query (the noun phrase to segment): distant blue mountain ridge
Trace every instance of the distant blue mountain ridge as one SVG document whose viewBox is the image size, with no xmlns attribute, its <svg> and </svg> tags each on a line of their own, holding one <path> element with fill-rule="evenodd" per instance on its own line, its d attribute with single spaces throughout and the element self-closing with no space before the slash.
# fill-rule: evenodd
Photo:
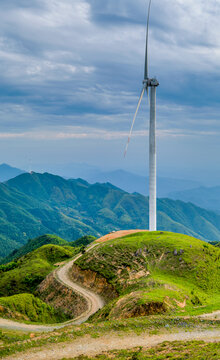
<svg viewBox="0 0 220 360">
<path fill-rule="evenodd" d="M 106 183 L 108 182 L 125 191 L 131 193 L 139 193 L 143 195 L 148 195 L 149 179 L 150 178 L 119 169 L 111 171 L 103 171 L 96 167 L 85 164 L 80 164 L 74 163 L 58 168 L 58 167 L 48 172 L 67 178 L 82 178 L 92 184 L 97 183 Z M 165 197 L 169 197 L 170 192 L 177 192 L 199 187 L 200 185 L 198 182 L 190 180 L 166 178 L 162 177 L 158 177 L 158 197 L 162 198 Z M 23 173 L 26 171 L 9 166 L 11 165 L 3 164 L 0 167 L 0 182 L 6 181 Z"/>
<path fill-rule="evenodd" d="M 217 187 L 197 187 L 197 188 L 180 191 L 176 191 L 172 192 L 169 194 L 169 198 L 181 200 L 185 202 L 191 202 L 197 205 L 217 212 L 220 213 L 220 186 L 215 186 Z"/>
<path fill-rule="evenodd" d="M 3 163 L 4 164 L 0 164 L 0 182 L 3 182 L 15 177 L 23 173 L 25 173 L 25 171 L 11 166 Z"/>
</svg>

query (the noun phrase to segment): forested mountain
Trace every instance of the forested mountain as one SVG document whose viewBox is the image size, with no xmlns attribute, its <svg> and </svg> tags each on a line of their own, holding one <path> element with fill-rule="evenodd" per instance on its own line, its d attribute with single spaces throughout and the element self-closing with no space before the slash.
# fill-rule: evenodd
<svg viewBox="0 0 220 360">
<path fill-rule="evenodd" d="M 139 194 L 129 194 L 108 183 L 104 184 L 97 183 L 92 185 L 81 179 L 75 180 L 66 180 L 60 177 L 49 174 L 25 173 L 0 185 L 0 255 L 4 256 L 27 242 L 29 238 L 33 238 L 46 233 L 55 234 L 71 242 L 86 234 L 99 236 L 114 230 L 138 228 L 143 229 L 148 229 L 148 199 Z M 220 240 L 220 215 L 183 202 L 166 199 L 158 199 L 158 229 L 182 233 L 208 240 Z"/>
</svg>

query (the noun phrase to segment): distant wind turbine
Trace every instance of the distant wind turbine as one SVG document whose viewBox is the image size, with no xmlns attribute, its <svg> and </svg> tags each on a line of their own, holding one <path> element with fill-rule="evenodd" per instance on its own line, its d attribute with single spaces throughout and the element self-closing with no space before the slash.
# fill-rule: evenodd
<svg viewBox="0 0 220 360">
<path fill-rule="evenodd" d="M 149 139 L 149 231 L 157 231 L 157 216 L 156 193 L 156 88 L 160 85 L 156 78 L 149 78 L 148 69 L 148 49 L 149 27 L 150 14 L 151 8 L 151 4 L 152 0 L 149 0 L 148 12 L 147 23 L 146 42 L 145 65 L 145 70 L 143 84 L 143 88 L 140 96 L 135 114 L 132 123 L 125 151 L 124 156 L 126 156 L 127 151 L 136 118 L 145 92 L 146 91 L 149 100 L 149 86 L 151 90 L 149 104 L 150 102 L 150 116 Z"/>
</svg>

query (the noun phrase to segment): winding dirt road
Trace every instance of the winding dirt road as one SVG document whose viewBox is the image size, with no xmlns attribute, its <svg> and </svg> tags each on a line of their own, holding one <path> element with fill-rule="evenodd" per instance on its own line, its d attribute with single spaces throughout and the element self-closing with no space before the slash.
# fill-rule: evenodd
<svg viewBox="0 0 220 360">
<path fill-rule="evenodd" d="M 0 318 L 0 328 L 12 330 L 17 330 L 29 332 L 49 332 L 57 329 L 62 328 L 68 325 L 76 325 L 80 324 L 84 322 L 93 314 L 97 311 L 104 306 L 104 300 L 98 295 L 92 291 L 87 289 L 72 281 L 69 277 L 69 271 L 73 264 L 83 254 L 79 254 L 72 260 L 68 262 L 59 268 L 55 271 L 55 275 L 58 281 L 70 288 L 81 295 L 87 300 L 88 306 L 87 311 L 82 314 L 78 317 L 66 322 L 60 324 L 48 325 L 42 325 L 26 324 L 6 319 Z M 114 239 L 131 234 L 148 230 L 124 230 L 111 233 L 106 235 L 95 241 L 86 251 L 89 251 L 101 243 L 109 240 Z M 202 317 L 215 320 L 220 318 L 220 310 L 210 314 L 204 314 L 200 316 Z"/>
<path fill-rule="evenodd" d="M 78 317 L 66 322 L 60 324 L 50 325 L 42 325 L 26 324 L 6 319 L 0 318 L 0 328 L 8 329 L 13 330 L 17 330 L 31 332 L 47 332 L 55 330 L 64 327 L 68 325 L 75 325 L 80 324 L 84 322 L 93 314 L 97 311 L 104 306 L 104 300 L 98 295 L 92 291 L 89 290 L 72 281 L 69 277 L 69 271 L 73 264 L 82 254 L 80 254 L 72 260 L 66 263 L 66 264 L 55 271 L 55 275 L 58 281 L 59 281 L 67 287 L 75 291 L 74 292 L 78 293 L 86 299 L 88 304 L 88 307 L 86 311 Z M 95 245 L 90 246 L 87 251 L 89 251 L 98 244 L 93 244 Z"/>
<path fill-rule="evenodd" d="M 17 330 L 31 332 L 47 332 L 55 330 L 64 327 L 68 325 L 73 325 L 80 324 L 84 322 L 93 314 L 98 310 L 104 306 L 104 300 L 98 295 L 92 291 L 84 288 L 78 284 L 73 282 L 69 277 L 68 273 L 73 264 L 82 254 L 80 254 L 72 260 L 61 267 L 55 272 L 57 280 L 66 286 L 78 293 L 86 299 L 88 304 L 88 308 L 86 312 L 80 315 L 79 317 L 64 323 L 51 325 L 42 325 L 26 324 L 6 319 L 0 318 L 0 328 L 12 330 Z M 89 251 L 102 242 L 113 239 L 137 232 L 144 231 L 148 230 L 123 230 L 112 233 L 110 233 L 96 240 L 86 251 Z"/>
<path fill-rule="evenodd" d="M 109 351 L 114 350 L 131 349 L 137 347 L 142 347 L 147 348 L 155 346 L 165 341 L 183 341 L 202 340 L 206 342 L 215 342 L 220 341 L 220 330 L 204 330 L 206 331 L 181 332 L 170 334 L 171 333 L 165 334 L 149 336 L 148 334 L 143 333 L 139 336 L 135 334 L 122 336 L 112 335 L 104 336 L 95 339 L 87 336 L 78 339 L 70 343 L 47 345 L 42 349 L 34 349 L 18 354 L 6 357 L 4 359 L 11 360 L 59 360 L 65 358 L 73 358 L 82 355 L 93 356 Z"/>
<path fill-rule="evenodd" d="M 29 350 L 25 352 L 6 357 L 7 360 L 59 360 L 65 357 L 72 358 L 81 355 L 93 356 L 104 352 L 113 350 L 130 349 L 141 346 L 145 348 L 152 347 L 165 341 L 176 341 L 203 340 L 206 342 L 211 342 L 220 341 L 220 331 L 218 330 L 189 331 L 191 332 L 182 331 L 175 333 L 169 333 L 151 336 L 147 333 L 143 333 L 139 336 L 135 334 L 125 334 L 124 336 L 113 334 L 104 335 L 99 338 L 92 338 L 88 335 L 67 343 L 60 343 L 51 345 L 47 345 L 42 349 L 37 348 Z M 61 283 L 82 295 L 88 301 L 88 308 L 86 312 L 82 314 L 76 319 L 57 325 L 46 326 L 40 325 L 28 325 L 3 319 L 0 319 L 0 327 L 4 328 L 35 332 L 42 332 L 51 331 L 69 325 L 80 324 L 86 321 L 90 315 L 94 313 L 100 308 L 104 306 L 104 301 L 100 296 L 91 291 L 80 286 L 72 281 L 69 277 L 69 271 L 73 264 L 81 255 L 81 254 L 55 271 L 56 277 Z M 110 234 L 100 239 L 86 251 L 89 251 L 100 243 L 118 237 L 126 235 L 136 231 L 130 231 L 126 232 L 121 232 Z M 220 311 L 216 311 L 215 313 L 202 315 L 201 317 L 212 319 L 219 318 Z"/>
</svg>

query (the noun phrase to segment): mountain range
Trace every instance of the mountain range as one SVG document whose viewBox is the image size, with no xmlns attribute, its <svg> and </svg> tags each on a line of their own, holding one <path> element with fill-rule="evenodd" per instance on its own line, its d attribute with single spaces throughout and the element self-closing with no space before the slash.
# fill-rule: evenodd
<svg viewBox="0 0 220 360">
<path fill-rule="evenodd" d="M 137 192 L 145 196 L 149 194 L 149 177 L 136 174 L 127 171 L 121 170 L 117 170 L 113 171 L 101 171 L 92 174 L 86 177 L 86 180 L 90 183 L 100 182 L 102 183 L 109 182 L 118 187 L 130 193 Z M 159 198 L 168 197 L 168 194 L 172 191 L 181 191 L 191 189 L 199 185 L 197 182 L 191 180 L 177 179 L 158 177 L 157 182 L 157 192 Z"/>
<path fill-rule="evenodd" d="M 71 163 L 71 164 L 59 166 L 60 167 L 51 167 L 49 172 L 61 176 L 65 178 L 82 178 L 92 184 L 98 182 L 103 183 L 108 182 L 120 188 L 129 193 L 137 192 L 143 195 L 148 195 L 149 177 L 121 169 L 111 170 L 103 170 L 95 166 L 83 163 Z M 167 197 L 170 192 L 177 191 L 181 191 L 201 186 L 199 182 L 191 180 L 168 178 L 158 176 L 158 197 Z"/>
<path fill-rule="evenodd" d="M 103 184 L 97 183 L 92 185 L 81 179 L 69 180 L 47 173 L 42 174 L 34 173 L 24 173 L 0 185 L 0 256 L 5 256 L 15 249 L 25 244 L 30 239 L 45 234 L 54 234 L 67 240 L 72 241 L 84 235 L 90 235 L 99 236 L 115 230 L 137 228 L 148 229 L 148 198 L 138 194 L 130 194 L 108 183 Z M 216 241 L 220 241 L 220 215 L 215 213 L 184 202 L 167 199 L 158 199 L 158 230 L 167 230 L 194 236 L 202 239 Z"/>
<path fill-rule="evenodd" d="M 53 169 L 49 172 L 65 178 L 82 178 L 92 184 L 97 182 L 102 183 L 108 182 L 130 193 L 137 192 L 143 195 L 148 195 L 149 181 L 149 177 L 140 175 L 120 169 L 111 171 L 103 171 L 97 167 L 86 164 L 80 164 L 74 163 L 67 166 L 58 167 Z M 191 180 L 175 179 L 170 178 L 158 177 L 158 197 L 167 197 L 170 192 L 186 190 L 201 186 L 199 183 Z M 6 164 L 0 164 L 0 182 L 3 182 L 15 177 L 26 172 L 23 170 L 18 169 Z"/>
</svg>

